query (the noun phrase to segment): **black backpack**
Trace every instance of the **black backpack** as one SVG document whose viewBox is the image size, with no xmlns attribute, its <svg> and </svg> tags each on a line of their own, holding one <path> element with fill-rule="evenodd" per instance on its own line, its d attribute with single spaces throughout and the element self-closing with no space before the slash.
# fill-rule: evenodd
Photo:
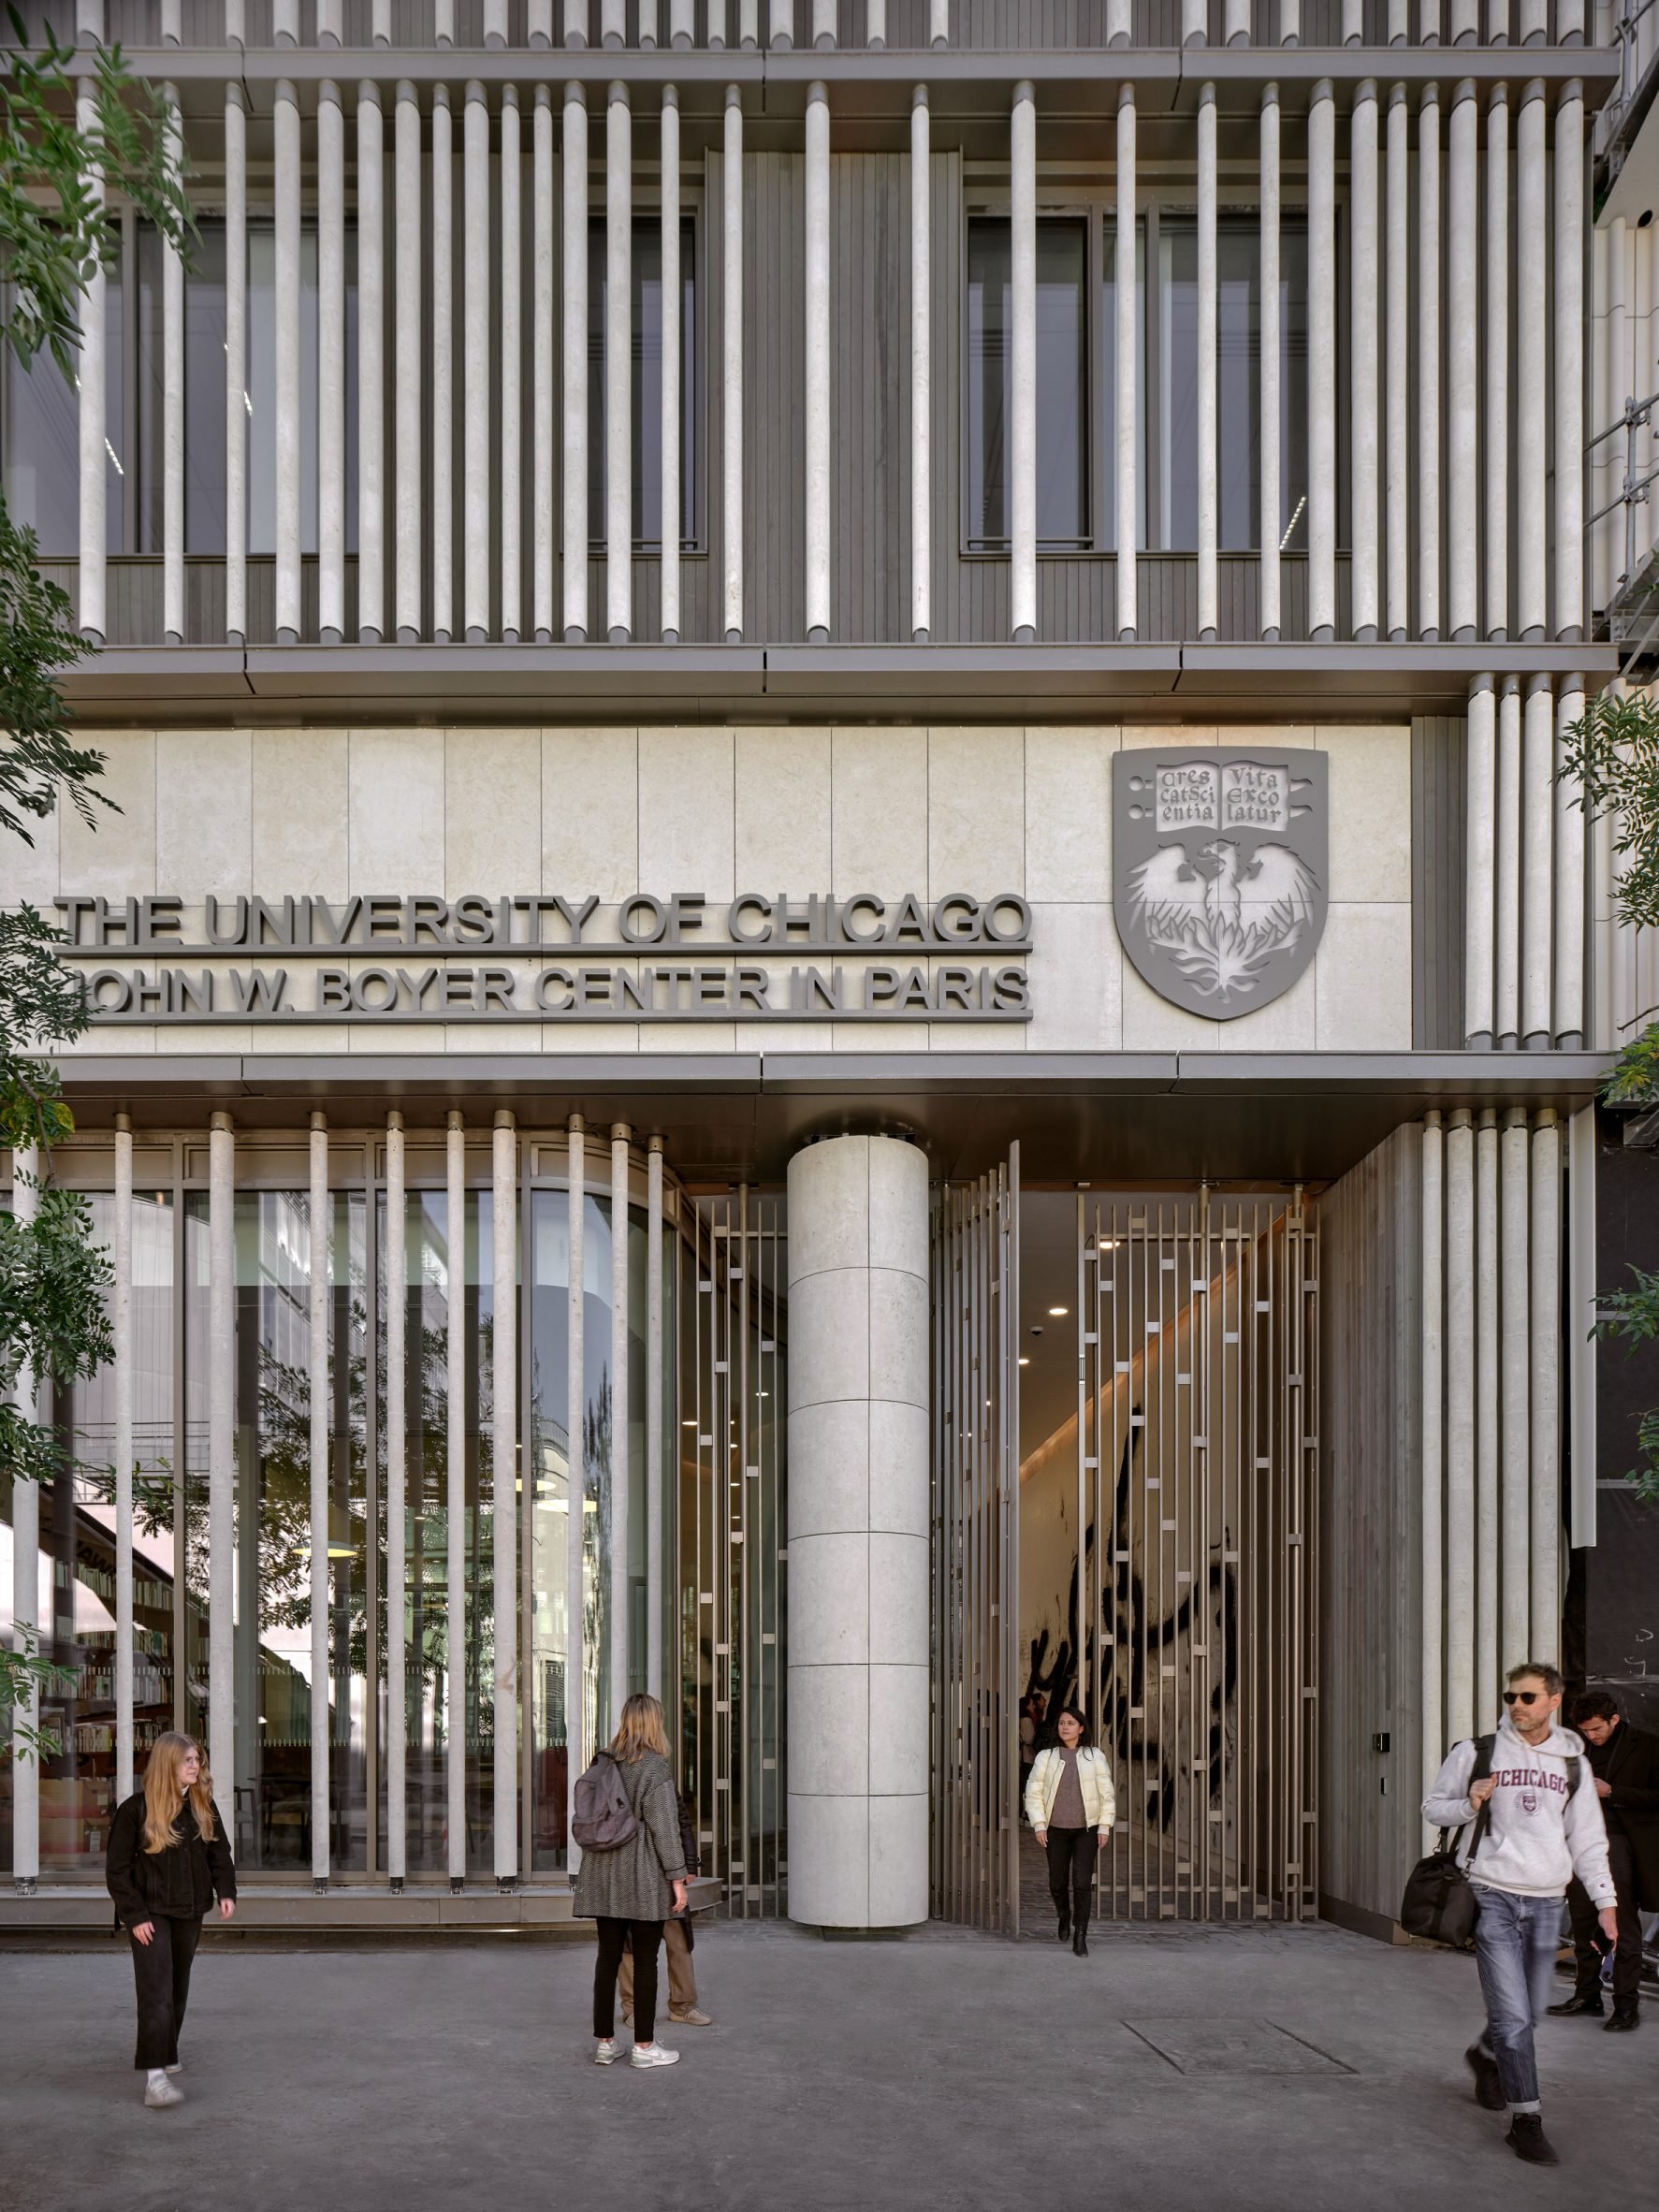
<svg viewBox="0 0 1659 2212">
<path fill-rule="evenodd" d="M 638 1824 L 628 1801 L 618 1764 L 608 1751 L 600 1751 L 577 1781 L 575 1788 L 571 1827 L 572 1838 L 584 1852 L 604 1852 L 619 1848 L 638 1835 Z"/>
<path fill-rule="evenodd" d="M 1464 1829 L 1460 1826 L 1455 1831 L 1442 1827 L 1435 1851 L 1419 1860 L 1407 1879 L 1399 1916 L 1401 1928 L 1408 1934 L 1463 1949 L 1471 1947 L 1479 1907 L 1456 1850 Z M 1470 1785 L 1491 1775 L 1495 1735 L 1489 1734 L 1476 1739 L 1476 1758 L 1470 1776 Z M 1490 1825 L 1491 1797 L 1480 1807 L 1468 1856 L 1472 1865 Z M 1566 1761 L 1569 1802 L 1579 1784 L 1580 1762 L 1575 1755 Z"/>
</svg>

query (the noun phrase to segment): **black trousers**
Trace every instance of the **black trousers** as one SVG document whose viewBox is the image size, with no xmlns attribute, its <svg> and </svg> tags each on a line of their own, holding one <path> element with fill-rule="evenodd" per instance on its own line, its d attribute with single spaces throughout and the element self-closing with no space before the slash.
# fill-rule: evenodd
<svg viewBox="0 0 1659 2212">
<path fill-rule="evenodd" d="M 1074 1930 L 1088 1928 L 1099 1845 L 1098 1830 L 1091 1826 L 1077 1828 L 1049 1826 L 1046 1838 L 1046 1853 L 1051 1894 L 1061 1920 L 1070 1916 Z"/>
<path fill-rule="evenodd" d="M 635 2041 L 647 2044 L 654 2040 L 659 1953 L 663 1932 L 663 1922 L 601 1917 L 597 1920 L 598 1948 L 594 1984 L 593 2032 L 597 2038 L 609 2039 L 614 2035 L 616 1986 L 626 1943 L 631 1944 L 633 1966 L 633 2006 Z"/>
<path fill-rule="evenodd" d="M 1641 1923 L 1636 1901 L 1635 1870 L 1629 1839 L 1620 1831 L 1608 1833 L 1608 1863 L 1616 1888 L 1618 1930 L 1614 1957 L 1612 1988 L 1615 2001 L 1634 2003 L 1638 2000 L 1642 1959 Z M 1597 1912 L 1582 1885 L 1575 1878 L 1568 1886 L 1567 1897 L 1575 1950 L 1578 1991 L 1586 1995 L 1599 1990 L 1601 1957 L 1594 1939 L 1598 1931 Z"/>
<path fill-rule="evenodd" d="M 141 1946 L 128 1930 L 135 1974 L 138 2018 L 135 2067 L 147 2070 L 178 2063 L 178 2039 L 186 2008 L 192 1965 L 201 1933 L 200 1920 L 155 1916 L 150 1943 Z"/>
</svg>

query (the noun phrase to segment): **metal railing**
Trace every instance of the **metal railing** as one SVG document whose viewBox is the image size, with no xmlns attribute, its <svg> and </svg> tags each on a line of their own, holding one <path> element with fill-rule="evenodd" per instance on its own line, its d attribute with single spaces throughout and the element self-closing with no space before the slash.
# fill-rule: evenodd
<svg viewBox="0 0 1659 2212">
<path fill-rule="evenodd" d="M 1623 509 L 1623 566 L 1608 597 L 1607 615 L 1608 638 L 1625 656 L 1624 672 L 1627 676 L 1650 661 L 1659 644 L 1659 578 L 1645 553 L 1637 562 L 1637 511 L 1652 503 L 1652 488 L 1659 476 L 1659 465 L 1638 469 L 1637 435 L 1650 426 L 1659 397 L 1658 389 L 1640 400 L 1627 396 L 1621 416 L 1589 442 L 1586 451 L 1589 457 L 1622 434 L 1624 439 L 1624 466 L 1619 492 L 1592 514 L 1586 525 L 1587 535 L 1610 516 Z"/>
</svg>

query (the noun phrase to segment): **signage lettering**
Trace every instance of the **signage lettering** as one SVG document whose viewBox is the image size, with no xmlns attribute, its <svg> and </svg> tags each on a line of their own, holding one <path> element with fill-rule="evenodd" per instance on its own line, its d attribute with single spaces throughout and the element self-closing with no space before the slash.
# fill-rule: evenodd
<svg viewBox="0 0 1659 2212">
<path fill-rule="evenodd" d="M 1020 895 L 948 892 L 938 899 L 749 892 L 723 903 L 695 892 L 629 895 L 603 927 L 597 895 L 358 895 L 338 901 L 309 895 L 209 895 L 200 903 L 200 939 L 186 936 L 187 903 L 177 895 L 59 898 L 67 956 L 83 962 L 82 982 L 94 1024 L 178 1022 L 639 1022 L 717 1020 L 1029 1020 L 1032 911 Z"/>
</svg>

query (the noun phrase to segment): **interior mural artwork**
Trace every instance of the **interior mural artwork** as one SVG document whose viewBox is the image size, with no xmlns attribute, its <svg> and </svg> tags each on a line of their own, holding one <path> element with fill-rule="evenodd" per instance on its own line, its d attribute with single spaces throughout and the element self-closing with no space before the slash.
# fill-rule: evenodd
<svg viewBox="0 0 1659 2212">
<path fill-rule="evenodd" d="M 1021 1469 L 1022 1695 L 1041 1695 L 1048 1724 L 1065 1700 L 1080 1701 L 1114 1765 L 1121 1819 L 1100 1870 L 1116 1904 L 1148 1915 L 1278 1913 L 1302 1864 L 1292 1824 L 1264 1815 L 1273 1768 L 1294 1774 L 1294 1745 L 1264 1726 L 1268 1673 L 1298 1676 L 1307 1510 L 1301 1399 L 1308 1352 L 1297 1331 L 1314 1260 L 1302 1210 L 1274 1201 L 1201 1201 L 1096 1208 L 1084 1243 L 1083 1437 L 1074 1413 L 1026 1458 Z"/>
</svg>

